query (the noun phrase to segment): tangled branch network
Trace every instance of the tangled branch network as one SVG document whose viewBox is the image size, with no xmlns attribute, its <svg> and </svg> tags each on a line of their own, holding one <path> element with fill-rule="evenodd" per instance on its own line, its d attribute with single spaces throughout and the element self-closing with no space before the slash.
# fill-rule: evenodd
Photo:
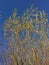
<svg viewBox="0 0 49 65">
<path fill-rule="evenodd" d="M 49 49 L 49 41 L 48 43 L 49 39 L 47 37 L 46 32 L 47 34 L 46 27 L 47 26 L 46 23 L 48 20 L 47 21 L 47 16 L 45 12 L 43 11 L 41 11 L 36 8 L 35 9 L 31 6 L 30 8 L 26 9 L 22 15 L 21 16 L 17 16 L 17 11 L 15 8 L 13 14 L 8 18 L 5 20 L 4 29 L 4 36 L 7 41 L 8 39 L 8 42 L 6 43 L 8 47 L 6 53 L 4 57 L 4 63 L 2 64 L 7 65 L 49 65 L 49 51 L 48 53 Z"/>
</svg>

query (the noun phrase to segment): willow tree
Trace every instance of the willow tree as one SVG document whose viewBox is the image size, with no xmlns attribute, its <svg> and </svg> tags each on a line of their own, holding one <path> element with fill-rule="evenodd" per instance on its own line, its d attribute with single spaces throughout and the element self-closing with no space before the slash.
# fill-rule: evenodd
<svg viewBox="0 0 49 65">
<path fill-rule="evenodd" d="M 47 16 L 44 11 L 41 11 L 36 8 L 35 9 L 32 7 L 28 8 L 25 12 L 24 10 L 24 13 L 20 16 L 17 15 L 17 11 L 15 8 L 13 14 L 7 19 L 6 20 L 4 26 L 4 33 L 5 39 L 9 41 L 9 42 L 6 43 L 8 47 L 7 50 L 7 55 L 6 55 L 5 55 L 4 59 L 5 57 L 6 59 L 9 58 L 11 58 L 8 60 L 10 60 L 9 64 L 8 63 L 8 61 L 5 61 L 7 62 L 3 61 L 6 63 L 6 65 L 47 65 L 49 64 L 49 61 L 48 62 L 47 58 L 49 59 L 47 54 L 47 57 L 46 55 L 47 52 L 49 54 L 47 51 L 48 51 L 48 47 L 47 44 L 49 44 L 48 39 L 46 33 L 46 29 L 45 31 L 46 28 Z M 7 57 L 6 56 L 7 56 L 9 56 Z"/>
</svg>

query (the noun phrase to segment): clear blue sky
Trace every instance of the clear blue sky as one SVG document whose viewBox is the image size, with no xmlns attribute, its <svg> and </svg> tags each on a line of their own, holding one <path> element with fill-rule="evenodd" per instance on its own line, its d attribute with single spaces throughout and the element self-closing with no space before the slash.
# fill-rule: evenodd
<svg viewBox="0 0 49 65">
<path fill-rule="evenodd" d="M 47 14 L 48 12 L 48 18 L 49 16 L 49 0 L 0 0 L 0 10 L 2 13 L 1 12 L 2 18 L 0 20 L 0 25 L 3 21 L 4 23 L 4 21 L 6 18 L 6 17 L 10 16 L 11 13 L 14 8 L 18 9 L 18 10 L 21 15 L 22 11 L 23 11 L 27 8 L 32 4 L 36 7 L 41 10 L 44 10 Z"/>
</svg>

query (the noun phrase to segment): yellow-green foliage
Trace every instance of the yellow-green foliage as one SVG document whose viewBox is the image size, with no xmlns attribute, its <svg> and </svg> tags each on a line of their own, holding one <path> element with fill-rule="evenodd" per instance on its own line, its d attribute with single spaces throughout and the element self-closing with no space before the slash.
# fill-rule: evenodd
<svg viewBox="0 0 49 65">
<path fill-rule="evenodd" d="M 49 55 L 48 50 L 49 52 L 49 46 L 46 46 L 49 44 L 48 40 L 49 41 L 47 37 L 45 29 L 46 27 L 47 18 L 45 12 L 44 11 L 40 11 L 36 8 L 37 9 L 34 9 L 31 7 L 25 11 L 20 17 L 18 16 L 17 15 L 16 8 L 13 13 L 5 22 L 4 29 L 4 33 L 6 40 L 9 40 L 9 42 L 7 42 L 8 47 L 7 51 L 7 55 L 8 57 L 5 56 L 4 58 L 7 58 L 5 59 L 10 58 L 10 60 L 9 64 L 7 63 L 6 65 L 49 65 Z M 37 39 L 36 36 L 36 34 L 40 35 L 40 38 Z M 32 33 L 30 32 L 34 33 L 32 37 L 32 39 L 30 34 L 30 33 Z M 24 32 L 26 31 L 26 36 Z M 5 61 L 5 63 L 7 62 L 9 61 Z M 41 26 L 40 28 L 38 27 Z"/>
</svg>

